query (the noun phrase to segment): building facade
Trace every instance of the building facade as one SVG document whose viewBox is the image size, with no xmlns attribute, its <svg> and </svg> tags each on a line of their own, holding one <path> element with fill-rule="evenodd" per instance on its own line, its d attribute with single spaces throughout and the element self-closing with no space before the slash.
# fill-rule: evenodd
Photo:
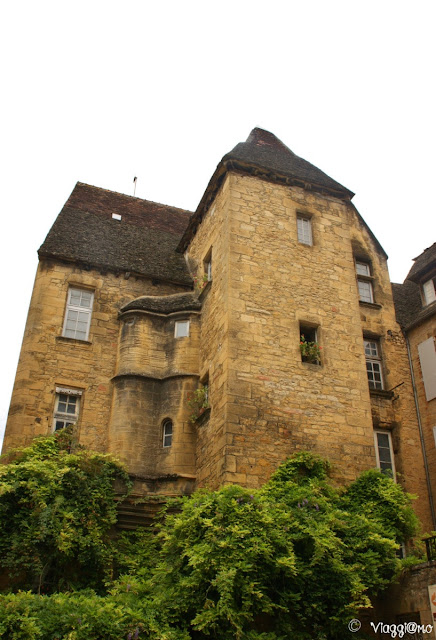
<svg viewBox="0 0 436 640">
<path fill-rule="evenodd" d="M 271 133 L 255 128 L 246 140 L 221 159 L 195 213 L 158 204 L 78 183 L 39 251 L 39 262 L 5 436 L 4 451 L 75 422 L 81 443 L 96 450 L 112 452 L 123 460 L 134 478 L 136 494 L 163 495 L 188 493 L 197 487 L 237 483 L 254 488 L 265 482 L 281 461 L 298 450 L 312 450 L 330 459 L 337 482 L 348 482 L 365 469 L 377 466 L 392 473 L 405 489 L 419 496 L 415 508 L 426 530 L 433 530 L 428 464 L 415 402 L 415 382 L 409 365 L 408 342 L 414 340 L 397 321 L 385 252 L 352 203 L 353 193 L 291 151 Z M 413 277 L 433 277 L 419 270 Z"/>
</svg>

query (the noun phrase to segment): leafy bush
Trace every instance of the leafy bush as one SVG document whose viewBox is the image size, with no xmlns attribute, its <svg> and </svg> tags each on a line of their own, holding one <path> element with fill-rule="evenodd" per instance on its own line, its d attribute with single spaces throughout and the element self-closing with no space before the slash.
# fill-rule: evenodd
<svg viewBox="0 0 436 640">
<path fill-rule="evenodd" d="M 66 429 L 52 436 L 36 439 L 30 447 L 17 451 L 9 464 L 0 465 L 0 569 L 9 573 L 13 587 L 48 593 L 57 590 L 90 587 L 101 590 L 105 581 L 110 577 L 114 550 L 110 531 L 116 520 L 113 484 L 116 478 L 128 486 L 128 477 L 121 465 L 109 456 L 74 448 L 72 429 Z"/>
<path fill-rule="evenodd" d="M 122 472 L 114 462 L 91 453 L 70 453 L 61 447 L 53 454 L 53 442 L 38 441 L 33 452 L 27 450 L 13 463 L 24 468 L 7 476 L 5 496 L 19 498 L 18 521 L 30 531 L 24 531 L 26 570 L 30 572 L 33 551 L 39 572 L 44 561 L 49 564 L 53 583 L 61 584 L 59 570 L 71 575 L 66 561 L 69 557 L 81 569 L 79 586 L 86 582 L 87 574 L 83 562 L 96 552 L 97 565 L 92 565 L 89 582 L 101 583 L 103 574 L 108 579 L 110 562 L 120 576 L 109 584 L 109 594 L 103 598 L 91 591 L 43 596 L 28 593 L 0 596 L 0 638 L 19 640 L 86 640 L 149 638 L 153 640 L 286 640 L 330 640 L 355 638 L 347 629 L 348 621 L 370 602 L 368 597 L 387 586 L 401 566 L 396 554 L 399 543 L 415 533 L 417 522 L 410 506 L 410 498 L 390 479 L 377 471 L 366 472 L 344 490 L 337 489 L 328 479 L 328 463 L 317 456 L 304 452 L 283 463 L 265 486 L 255 492 L 231 484 L 215 492 L 203 490 L 179 501 L 179 511 L 160 524 L 158 532 L 143 530 L 119 536 L 115 541 L 108 540 L 108 530 L 115 516 L 108 503 L 114 498 L 108 481 Z M 101 529 L 83 515 L 87 501 L 106 521 Z M 90 466 L 99 471 L 85 490 L 82 473 Z M 73 511 L 76 490 L 88 492 L 84 501 L 78 496 L 79 512 Z M 42 523 L 44 534 L 32 547 L 30 538 Z M 69 531 L 77 526 L 77 545 Z M 33 510 L 27 509 L 27 526 L 24 510 L 32 498 Z M 17 552 L 11 565 L 20 568 Z M 13 516 L 12 506 L 4 511 L 9 519 Z M 61 489 L 54 491 L 55 477 Z M 7 550 L 5 540 L 1 538 L 2 549 Z M 44 482 L 50 483 L 45 496 Z"/>
</svg>

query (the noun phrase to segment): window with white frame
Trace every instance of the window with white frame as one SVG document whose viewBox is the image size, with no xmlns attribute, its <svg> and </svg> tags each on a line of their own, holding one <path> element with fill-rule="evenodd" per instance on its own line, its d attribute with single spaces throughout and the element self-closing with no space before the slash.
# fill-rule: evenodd
<svg viewBox="0 0 436 640">
<path fill-rule="evenodd" d="M 175 321 L 175 338 L 189 337 L 189 326 L 190 324 L 189 320 L 183 320 L 179 321 Z"/>
<path fill-rule="evenodd" d="M 376 431 L 374 433 L 375 446 L 377 466 L 381 471 L 395 479 L 395 471 L 394 458 L 391 435 L 388 431 Z"/>
<path fill-rule="evenodd" d="M 163 447 L 166 448 L 171 446 L 172 444 L 173 432 L 173 424 L 172 420 L 168 419 L 165 419 L 163 423 L 162 429 L 163 431 Z"/>
<path fill-rule="evenodd" d="M 356 267 L 357 280 L 359 296 L 359 300 L 362 302 L 373 303 L 374 301 L 373 288 L 371 275 L 371 271 L 369 263 L 356 261 L 355 265 Z"/>
<path fill-rule="evenodd" d="M 376 340 L 372 340 L 364 339 L 364 347 L 366 362 L 366 366 L 368 381 L 370 389 L 382 390 L 384 388 L 382 372 L 382 365 L 379 342 Z"/>
<path fill-rule="evenodd" d="M 436 275 L 435 277 L 427 281 L 423 285 L 423 291 L 425 304 L 428 305 L 436 301 Z"/>
<path fill-rule="evenodd" d="M 79 417 L 80 403 L 82 391 L 57 387 L 56 391 L 54 412 L 53 421 L 53 428 L 55 432 L 68 426 L 76 423 Z"/>
<path fill-rule="evenodd" d="M 311 220 L 308 216 L 297 215 L 297 232 L 298 242 L 311 246 L 313 244 L 312 229 L 312 225 Z"/>
<path fill-rule="evenodd" d="M 70 287 L 68 294 L 67 305 L 63 330 L 63 337 L 72 338 L 79 340 L 88 340 L 92 312 L 94 293 L 88 290 Z"/>
</svg>

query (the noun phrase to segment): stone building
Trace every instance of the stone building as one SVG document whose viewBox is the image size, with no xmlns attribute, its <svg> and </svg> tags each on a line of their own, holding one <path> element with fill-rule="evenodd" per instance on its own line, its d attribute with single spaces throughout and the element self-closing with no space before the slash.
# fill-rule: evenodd
<svg viewBox="0 0 436 640">
<path fill-rule="evenodd" d="M 412 267 L 403 285 L 393 284 L 394 299 L 397 312 L 397 317 L 405 335 L 412 374 L 412 379 L 417 409 L 418 421 L 431 504 L 434 510 L 434 498 L 436 494 L 436 349 L 435 345 L 436 333 L 436 242 L 415 259 Z M 436 517 L 433 511 L 433 522 Z"/>
<path fill-rule="evenodd" d="M 165 495 L 191 492 L 194 488 L 235 482 L 252 488 L 263 484 L 282 460 L 298 450 L 312 450 L 330 459 L 337 482 L 351 481 L 361 470 L 376 466 L 389 470 L 407 490 L 419 496 L 415 507 L 427 531 L 433 528 L 426 471 L 405 336 L 396 318 L 386 254 L 352 203 L 353 193 L 290 150 L 271 133 L 255 128 L 246 140 L 221 159 L 194 213 L 78 183 L 39 250 L 39 262 L 4 441 L 4 451 L 74 422 L 83 445 L 120 456 L 135 479 L 136 494 Z M 417 286 L 432 276 L 419 259 L 405 286 Z M 415 345 L 428 338 L 421 322 L 412 328 L 406 322 L 408 340 Z M 429 424 L 436 424 L 434 409 L 428 421 L 427 440 L 433 437 Z"/>
</svg>

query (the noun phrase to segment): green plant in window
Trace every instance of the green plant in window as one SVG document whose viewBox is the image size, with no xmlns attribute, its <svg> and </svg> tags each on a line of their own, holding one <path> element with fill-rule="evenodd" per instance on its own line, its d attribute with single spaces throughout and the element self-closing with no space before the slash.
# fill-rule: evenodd
<svg viewBox="0 0 436 640">
<path fill-rule="evenodd" d="M 190 419 L 191 422 L 194 422 L 210 407 L 208 395 L 208 385 L 203 385 L 195 390 L 192 394 L 189 399 L 188 404 L 192 409 L 192 413 Z"/>
<path fill-rule="evenodd" d="M 197 291 L 201 292 L 206 286 L 210 279 L 209 280 L 208 274 L 204 273 L 201 277 L 197 276 L 198 275 L 193 276 L 194 287 Z"/>
<path fill-rule="evenodd" d="M 300 337 L 300 350 L 302 357 L 303 361 L 316 364 L 320 364 L 321 360 L 321 348 L 317 342 L 311 341 L 306 341 L 305 336 L 302 334 Z"/>
</svg>

